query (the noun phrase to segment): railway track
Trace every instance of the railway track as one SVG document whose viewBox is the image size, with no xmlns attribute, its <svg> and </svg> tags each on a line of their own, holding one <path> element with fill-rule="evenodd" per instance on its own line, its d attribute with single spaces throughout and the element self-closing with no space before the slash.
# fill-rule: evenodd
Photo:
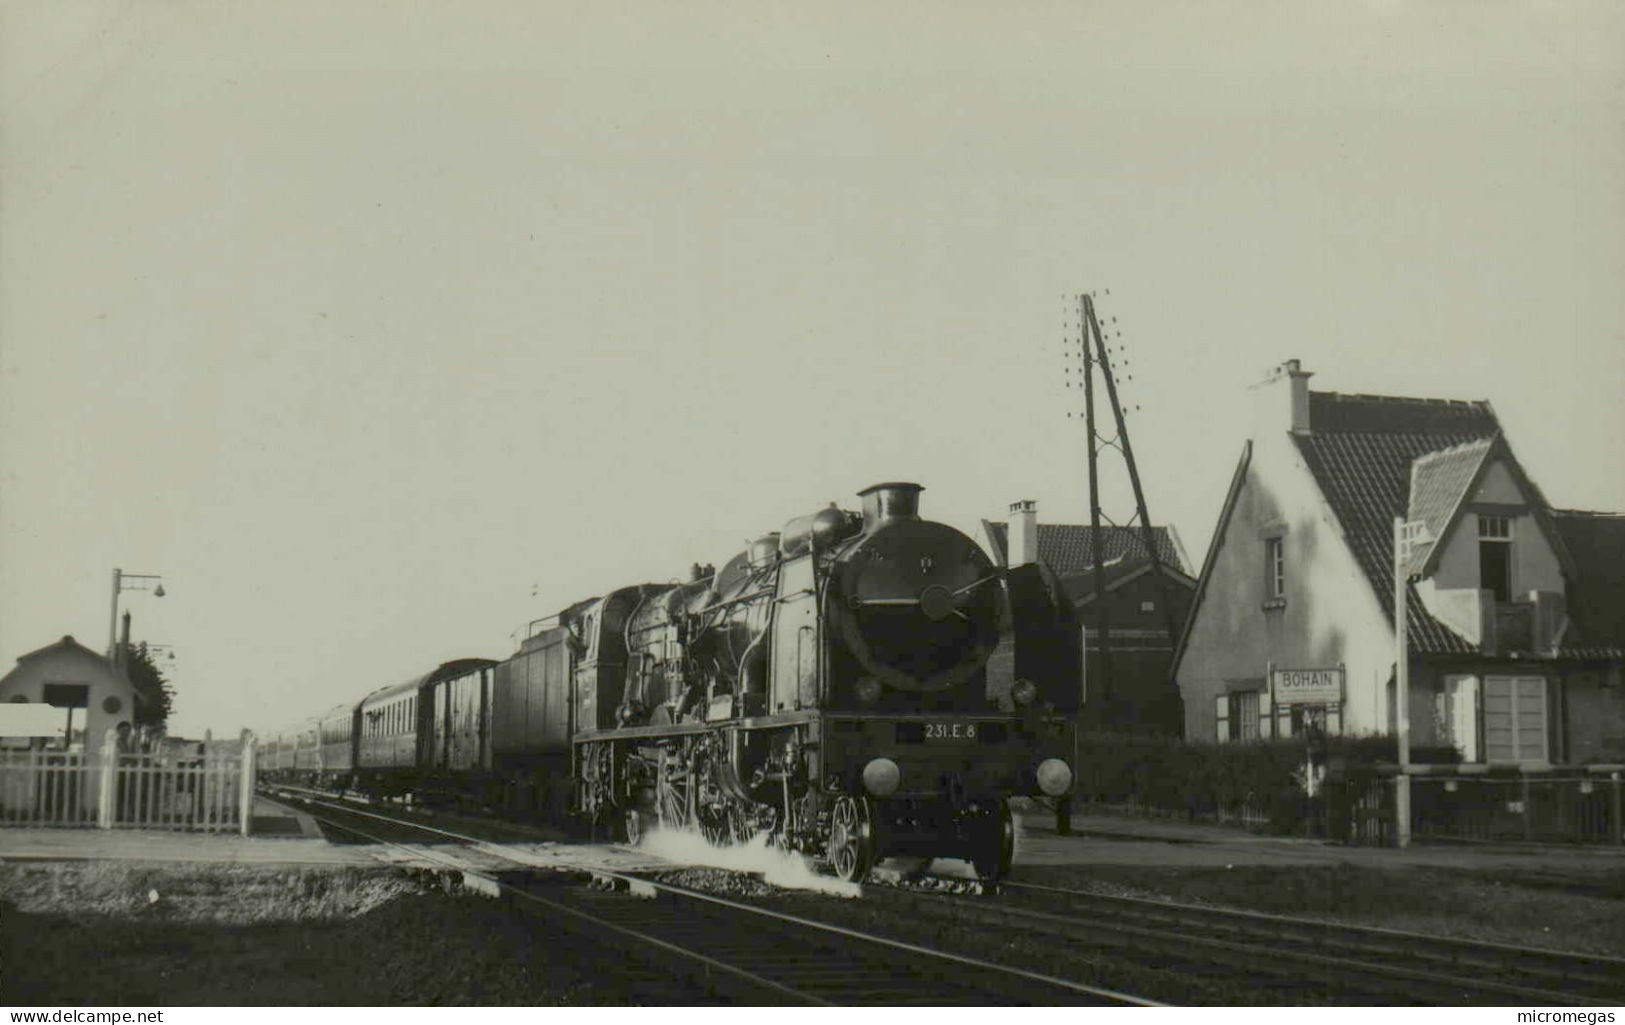
<svg viewBox="0 0 1625 1025">
<path fill-rule="evenodd" d="M 1625 1002 L 1625 959 L 1473 941 L 1401 931 L 1110 895 L 1005 880 L 996 899 L 978 900 L 896 888 L 887 898 L 994 929 L 1041 933 L 1066 941 L 1067 947 L 1080 953 L 1109 948 L 1130 952 L 1140 964 L 1217 977 L 1245 974 L 1250 984 L 1280 1000 L 1372 1003 L 1576 1005 Z"/>
<path fill-rule="evenodd" d="M 643 895 L 647 899 L 579 884 L 556 872 L 539 877 L 524 860 L 513 861 L 511 871 L 470 870 L 467 861 L 443 854 L 440 860 L 471 883 L 506 900 L 514 910 L 623 955 L 600 962 L 621 965 L 628 956 L 641 966 L 629 979 L 631 994 L 647 992 L 647 971 L 675 976 L 685 986 L 726 1002 L 827 1005 L 1148 1005 L 1152 1002 L 1131 995 L 843 927 L 625 873 L 591 869 L 593 875 Z M 358 807 L 300 794 L 293 798 L 317 821 L 369 842 L 405 848 L 406 844 L 377 834 L 404 829 L 492 853 L 491 841 Z M 650 1002 L 672 1002 L 671 992 L 656 992 Z M 415 855 L 434 857 L 434 853 L 410 847 Z"/>
</svg>

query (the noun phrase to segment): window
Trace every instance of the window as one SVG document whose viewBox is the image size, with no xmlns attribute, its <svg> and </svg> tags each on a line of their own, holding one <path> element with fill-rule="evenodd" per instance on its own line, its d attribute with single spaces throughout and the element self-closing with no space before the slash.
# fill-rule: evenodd
<svg viewBox="0 0 1625 1025">
<path fill-rule="evenodd" d="M 1266 607 L 1280 607 L 1284 604 L 1286 579 L 1284 553 L 1284 536 L 1265 538 L 1265 591 Z"/>
<path fill-rule="evenodd" d="M 1255 690 L 1216 695 L 1216 737 L 1220 742 L 1256 740 L 1260 735 L 1260 691 Z"/>
<path fill-rule="evenodd" d="M 1540 677 L 1491 677 L 1484 678 L 1483 698 L 1484 753 L 1486 761 L 1504 763 L 1548 762 L 1546 680 Z"/>
<path fill-rule="evenodd" d="M 88 708 L 90 687 L 86 684 L 52 683 L 44 683 L 43 688 L 43 703 L 66 711 L 63 738 L 64 750 L 71 746 L 76 734 L 82 733 L 82 729 L 75 729 L 74 709 Z"/>
<path fill-rule="evenodd" d="M 1341 703 L 1311 704 L 1276 704 L 1274 718 L 1275 737 L 1282 739 L 1302 736 L 1311 725 L 1318 726 L 1326 736 L 1341 735 Z"/>
<path fill-rule="evenodd" d="M 1259 702 L 1260 694 L 1257 690 L 1237 693 L 1231 695 L 1233 710 L 1233 737 L 1240 740 L 1256 740 L 1259 736 Z"/>
<path fill-rule="evenodd" d="M 43 703 L 59 708 L 88 708 L 90 686 L 84 684 L 46 683 L 43 687 Z"/>
<path fill-rule="evenodd" d="M 1510 520 L 1507 516 L 1488 515 L 1478 515 L 1480 588 L 1493 592 L 1494 600 L 1501 602 L 1512 601 L 1511 558 L 1512 533 Z"/>
</svg>

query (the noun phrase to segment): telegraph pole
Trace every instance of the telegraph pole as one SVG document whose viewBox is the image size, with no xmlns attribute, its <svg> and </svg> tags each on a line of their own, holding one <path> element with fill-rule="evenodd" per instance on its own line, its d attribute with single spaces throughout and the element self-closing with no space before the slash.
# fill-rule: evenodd
<svg viewBox="0 0 1625 1025">
<path fill-rule="evenodd" d="M 1159 553 L 1107 348 L 1095 309 L 1093 295 L 1085 292 L 1077 297 L 1080 322 L 1080 343 L 1083 368 L 1084 411 L 1093 550 L 1092 591 L 1098 622 L 1099 670 L 1102 696 L 1109 701 L 1112 695 L 1110 660 L 1110 593 L 1106 586 L 1099 471 L 1099 460 L 1103 448 L 1115 448 L 1125 463 L 1135 502 L 1134 520 L 1138 523 L 1140 538 L 1149 559 L 1171 648 L 1179 643 L 1179 632 Z M 1099 372 L 1111 406 L 1115 436 L 1109 439 L 1100 436 L 1094 409 L 1094 377 Z M 1172 679 L 1164 682 L 1171 689 Z"/>
<path fill-rule="evenodd" d="M 1098 461 L 1100 438 L 1095 421 L 1094 392 L 1095 361 L 1091 337 L 1098 340 L 1098 325 L 1094 317 L 1091 295 L 1080 295 L 1080 324 L 1084 370 L 1085 413 L 1087 444 L 1087 469 L 1090 500 L 1090 520 L 1093 555 L 1092 582 L 1093 603 L 1096 615 L 1099 657 L 1100 694 L 1109 714 L 1113 697 L 1110 667 L 1110 612 L 1104 574 L 1104 556 L 1101 529 L 1102 514 L 1098 481 Z M 1083 655 L 1086 666 L 1089 654 L 1086 648 Z"/>
</svg>

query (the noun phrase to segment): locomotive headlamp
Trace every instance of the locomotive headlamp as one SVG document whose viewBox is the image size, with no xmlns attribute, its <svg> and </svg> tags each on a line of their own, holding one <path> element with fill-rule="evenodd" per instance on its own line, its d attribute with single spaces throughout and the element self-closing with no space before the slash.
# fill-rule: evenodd
<svg viewBox="0 0 1625 1025">
<path fill-rule="evenodd" d="M 882 695 L 882 685 L 879 680 L 873 677 L 866 676 L 858 680 L 855 687 L 856 694 L 860 702 L 865 705 L 874 705 Z"/>
<path fill-rule="evenodd" d="M 863 769 L 862 780 L 865 790 L 877 797 L 887 797 L 896 792 L 899 786 L 901 774 L 899 766 L 889 758 L 879 757 L 870 761 Z"/>
<path fill-rule="evenodd" d="M 1018 706 L 1030 706 L 1037 696 L 1037 687 L 1031 680 L 1021 679 L 1016 681 L 1011 690 L 1011 697 Z"/>
<path fill-rule="evenodd" d="M 1070 791 L 1073 781 L 1073 772 L 1064 760 L 1057 758 L 1049 758 L 1040 763 L 1037 768 L 1037 780 L 1039 788 L 1044 794 L 1053 797 L 1061 796 Z"/>
</svg>

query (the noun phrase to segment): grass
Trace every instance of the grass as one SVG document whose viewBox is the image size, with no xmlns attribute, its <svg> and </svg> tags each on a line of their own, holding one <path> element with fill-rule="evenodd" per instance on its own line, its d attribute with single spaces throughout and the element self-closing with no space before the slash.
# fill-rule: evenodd
<svg viewBox="0 0 1625 1025">
<path fill-rule="evenodd" d="M 442 893 L 404 872 L 62 863 L 0 866 L 0 1002 L 9 1004 L 234 1005 L 508 1005 L 625 1003 L 601 975 L 567 955 L 570 943 L 482 898 Z"/>
</svg>

